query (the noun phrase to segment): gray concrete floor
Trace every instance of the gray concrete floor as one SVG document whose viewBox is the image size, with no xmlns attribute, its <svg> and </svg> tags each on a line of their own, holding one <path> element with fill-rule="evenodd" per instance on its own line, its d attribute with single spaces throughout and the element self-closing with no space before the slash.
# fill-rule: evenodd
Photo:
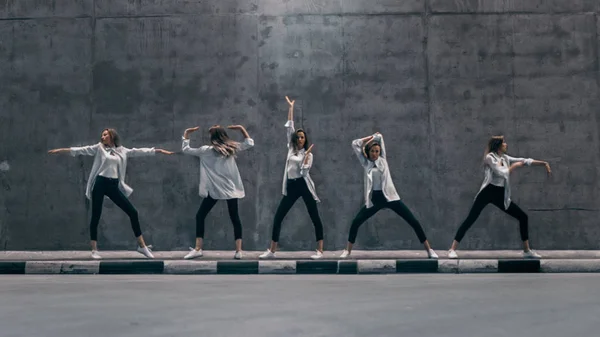
<svg viewBox="0 0 600 337">
<path fill-rule="evenodd" d="M 134 336 L 138 337 L 165 336 L 312 336 L 446 336 L 487 336 L 595 336 L 600 326 L 600 274 L 545 274 L 437 275 L 340 275 L 312 276 L 308 275 L 206 276 L 101 276 L 97 275 L 19 276 L 0 276 L 0 336 Z"/>
<path fill-rule="evenodd" d="M 77 260 L 91 260 L 90 251 L 0 251 L 0 261 Z M 353 250 L 351 259 L 424 259 L 428 256 L 424 250 Z M 464 259 L 522 259 L 522 250 L 458 250 L 459 258 Z M 536 250 L 545 259 L 600 259 L 600 250 Z M 133 249 L 129 251 L 99 251 L 104 260 L 121 259 L 130 259 L 147 260 L 144 256 Z M 233 260 L 234 250 L 204 250 L 204 257 L 196 260 Z M 308 259 L 315 251 L 277 251 L 277 259 L 289 260 Z M 181 260 L 190 251 L 160 251 L 154 250 L 154 257 L 159 260 Z M 258 260 L 258 256 L 265 251 L 244 251 L 244 260 Z M 324 251 L 324 258 L 337 260 L 343 251 Z M 441 247 L 435 250 L 442 259 L 447 257 L 447 247 Z"/>
</svg>

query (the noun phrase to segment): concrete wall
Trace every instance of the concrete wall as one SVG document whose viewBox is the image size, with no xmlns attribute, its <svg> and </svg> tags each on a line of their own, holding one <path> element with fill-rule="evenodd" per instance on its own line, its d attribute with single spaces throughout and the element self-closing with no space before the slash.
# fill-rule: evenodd
<svg viewBox="0 0 600 337">
<path fill-rule="evenodd" d="M 550 160 L 555 176 L 548 180 L 542 167 L 520 169 L 512 178 L 514 200 L 529 213 L 532 244 L 541 249 L 598 249 L 600 230 L 598 223 L 598 74 L 599 1 L 591 0 L 219 0 L 187 1 L 173 0 L 9 0 L 0 2 L 0 163 L 0 228 L 0 249 L 87 249 L 90 208 L 83 195 L 92 159 L 46 155 L 49 148 L 95 143 L 103 127 L 117 127 L 128 147 L 153 146 L 178 150 L 183 129 L 200 124 L 204 130 L 193 137 L 194 146 L 207 141 L 206 129 L 213 124 L 244 123 L 257 143 L 253 150 L 239 155 L 238 163 L 248 196 L 240 202 L 246 249 L 264 249 L 269 241 L 273 215 L 279 201 L 286 149 L 283 125 L 287 114 L 284 94 L 297 99 L 296 124 L 306 129 L 315 145 L 315 163 L 312 174 L 322 201 L 319 207 L 325 225 L 326 249 L 340 249 L 345 243 L 350 222 L 362 202 L 362 171 L 350 149 L 351 140 L 380 130 L 386 137 L 393 178 L 400 195 L 422 223 L 434 247 L 447 248 L 459 224 L 466 215 L 482 180 L 481 157 L 489 135 L 505 133 L 511 154 Z M 131 159 L 127 179 L 135 191 L 131 199 L 139 210 L 146 239 L 160 250 L 183 249 L 194 243 L 194 217 L 201 200 L 198 195 L 198 164 L 194 158 L 178 156 Z M 397 215 L 384 210 L 361 228 L 356 248 L 381 249 L 421 248 L 413 232 Z M 461 248 L 480 249 L 519 248 L 518 224 L 490 205 L 466 237 Z M 110 202 L 106 202 L 99 233 L 102 249 L 134 248 L 134 241 L 127 217 Z M 314 230 L 302 202 L 297 203 L 284 222 L 281 245 L 285 250 L 314 248 Z M 233 233 L 225 204 L 218 204 L 207 219 L 206 244 L 207 249 L 232 249 Z"/>
</svg>

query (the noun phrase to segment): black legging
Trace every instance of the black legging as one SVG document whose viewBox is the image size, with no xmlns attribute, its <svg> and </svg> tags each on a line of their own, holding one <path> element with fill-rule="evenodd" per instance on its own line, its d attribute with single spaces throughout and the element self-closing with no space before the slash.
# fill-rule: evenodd
<svg viewBox="0 0 600 337">
<path fill-rule="evenodd" d="M 490 184 L 481 191 L 474 202 L 468 215 L 456 233 L 455 240 L 460 243 L 469 228 L 471 227 L 487 204 L 491 203 L 509 215 L 519 220 L 520 234 L 522 241 L 528 240 L 528 216 L 520 207 L 513 202 L 510 204 L 508 209 L 505 209 L 504 204 L 504 187 L 500 187 Z"/>
<path fill-rule="evenodd" d="M 287 194 L 281 199 L 274 218 L 272 237 L 272 242 L 278 242 L 279 240 L 282 222 L 285 217 L 298 198 L 302 197 L 311 219 L 315 228 L 316 240 L 317 241 L 323 240 L 323 226 L 318 212 L 317 203 L 313 197 L 303 177 L 296 179 L 287 179 Z"/>
<path fill-rule="evenodd" d="M 104 196 L 108 196 L 111 200 L 129 216 L 132 228 L 136 238 L 142 235 L 137 211 L 128 199 L 119 189 L 119 180 L 115 179 L 98 176 L 95 181 L 93 190 L 92 191 L 92 214 L 90 224 L 90 236 L 92 241 L 97 241 L 97 230 L 102 211 Z"/>
<path fill-rule="evenodd" d="M 200 207 L 196 215 L 196 238 L 203 238 L 205 226 L 204 222 L 207 215 L 217 202 L 218 200 L 214 199 L 209 196 L 207 196 L 202 202 Z M 227 203 L 229 215 L 234 227 L 234 234 L 235 240 L 242 239 L 242 226 L 238 210 L 238 199 L 226 199 Z"/>
<path fill-rule="evenodd" d="M 367 220 L 374 215 L 381 209 L 388 208 L 392 210 L 403 218 L 413 229 L 417 235 L 421 243 L 427 241 L 426 236 L 420 224 L 411 212 L 401 200 L 391 201 L 387 201 L 382 191 L 372 191 L 372 195 L 371 199 L 373 203 L 372 207 L 368 208 L 365 206 L 362 207 L 352 222 L 348 240 L 350 243 L 354 244 L 356 239 L 359 227 Z"/>
</svg>

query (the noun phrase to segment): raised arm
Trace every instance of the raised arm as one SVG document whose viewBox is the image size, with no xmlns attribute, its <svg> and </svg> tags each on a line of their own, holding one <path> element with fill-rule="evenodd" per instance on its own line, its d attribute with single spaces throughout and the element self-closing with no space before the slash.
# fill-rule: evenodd
<svg viewBox="0 0 600 337">
<path fill-rule="evenodd" d="M 288 119 L 285 125 L 286 131 L 287 140 L 287 144 L 288 148 L 291 148 L 292 144 L 291 145 L 291 140 L 292 136 L 295 131 L 293 117 L 293 111 L 295 100 L 290 100 L 286 95 L 286 99 L 289 105 L 288 115 Z"/>
<path fill-rule="evenodd" d="M 382 134 L 378 132 L 377 132 L 371 137 L 373 137 L 373 141 L 375 141 L 379 143 L 380 145 L 380 157 L 386 158 L 386 150 L 384 140 Z"/>
<path fill-rule="evenodd" d="M 92 156 L 96 155 L 97 152 L 100 145 L 100 143 L 88 146 L 77 147 L 65 148 L 54 149 L 47 152 L 51 154 L 64 153 L 69 153 L 73 156 L 83 155 L 86 156 Z"/>
<path fill-rule="evenodd" d="M 360 162 L 363 167 L 367 167 L 368 165 L 368 160 L 364 151 L 364 148 L 366 144 L 373 140 L 374 136 L 370 136 L 359 139 L 355 139 L 352 143 L 352 148 Z"/>
<path fill-rule="evenodd" d="M 290 100 L 287 95 L 286 97 L 285 97 L 287 101 L 289 106 L 288 115 L 288 122 L 289 120 L 293 121 L 293 111 L 295 100 Z"/>
<path fill-rule="evenodd" d="M 196 156 L 200 156 L 201 155 L 207 151 L 208 146 L 204 146 L 200 148 L 191 148 L 190 146 L 190 142 L 189 135 L 199 129 L 199 125 L 198 127 L 189 128 L 184 131 L 182 142 L 182 152 L 185 154 Z"/>
<path fill-rule="evenodd" d="M 248 149 L 254 146 L 254 142 L 253 140 L 248 133 L 244 126 L 240 125 L 231 125 L 227 127 L 229 128 L 228 129 L 240 131 L 244 137 L 244 141 L 239 144 L 238 152 L 239 151 L 243 151 Z"/>
</svg>

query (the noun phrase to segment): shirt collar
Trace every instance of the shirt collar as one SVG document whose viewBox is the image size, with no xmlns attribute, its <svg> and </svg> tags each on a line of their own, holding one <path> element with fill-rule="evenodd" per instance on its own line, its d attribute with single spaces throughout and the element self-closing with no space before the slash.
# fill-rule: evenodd
<svg viewBox="0 0 600 337">
<path fill-rule="evenodd" d="M 373 168 L 383 168 L 382 161 L 380 156 L 378 159 L 374 161 L 370 161 L 370 167 Z"/>
</svg>

